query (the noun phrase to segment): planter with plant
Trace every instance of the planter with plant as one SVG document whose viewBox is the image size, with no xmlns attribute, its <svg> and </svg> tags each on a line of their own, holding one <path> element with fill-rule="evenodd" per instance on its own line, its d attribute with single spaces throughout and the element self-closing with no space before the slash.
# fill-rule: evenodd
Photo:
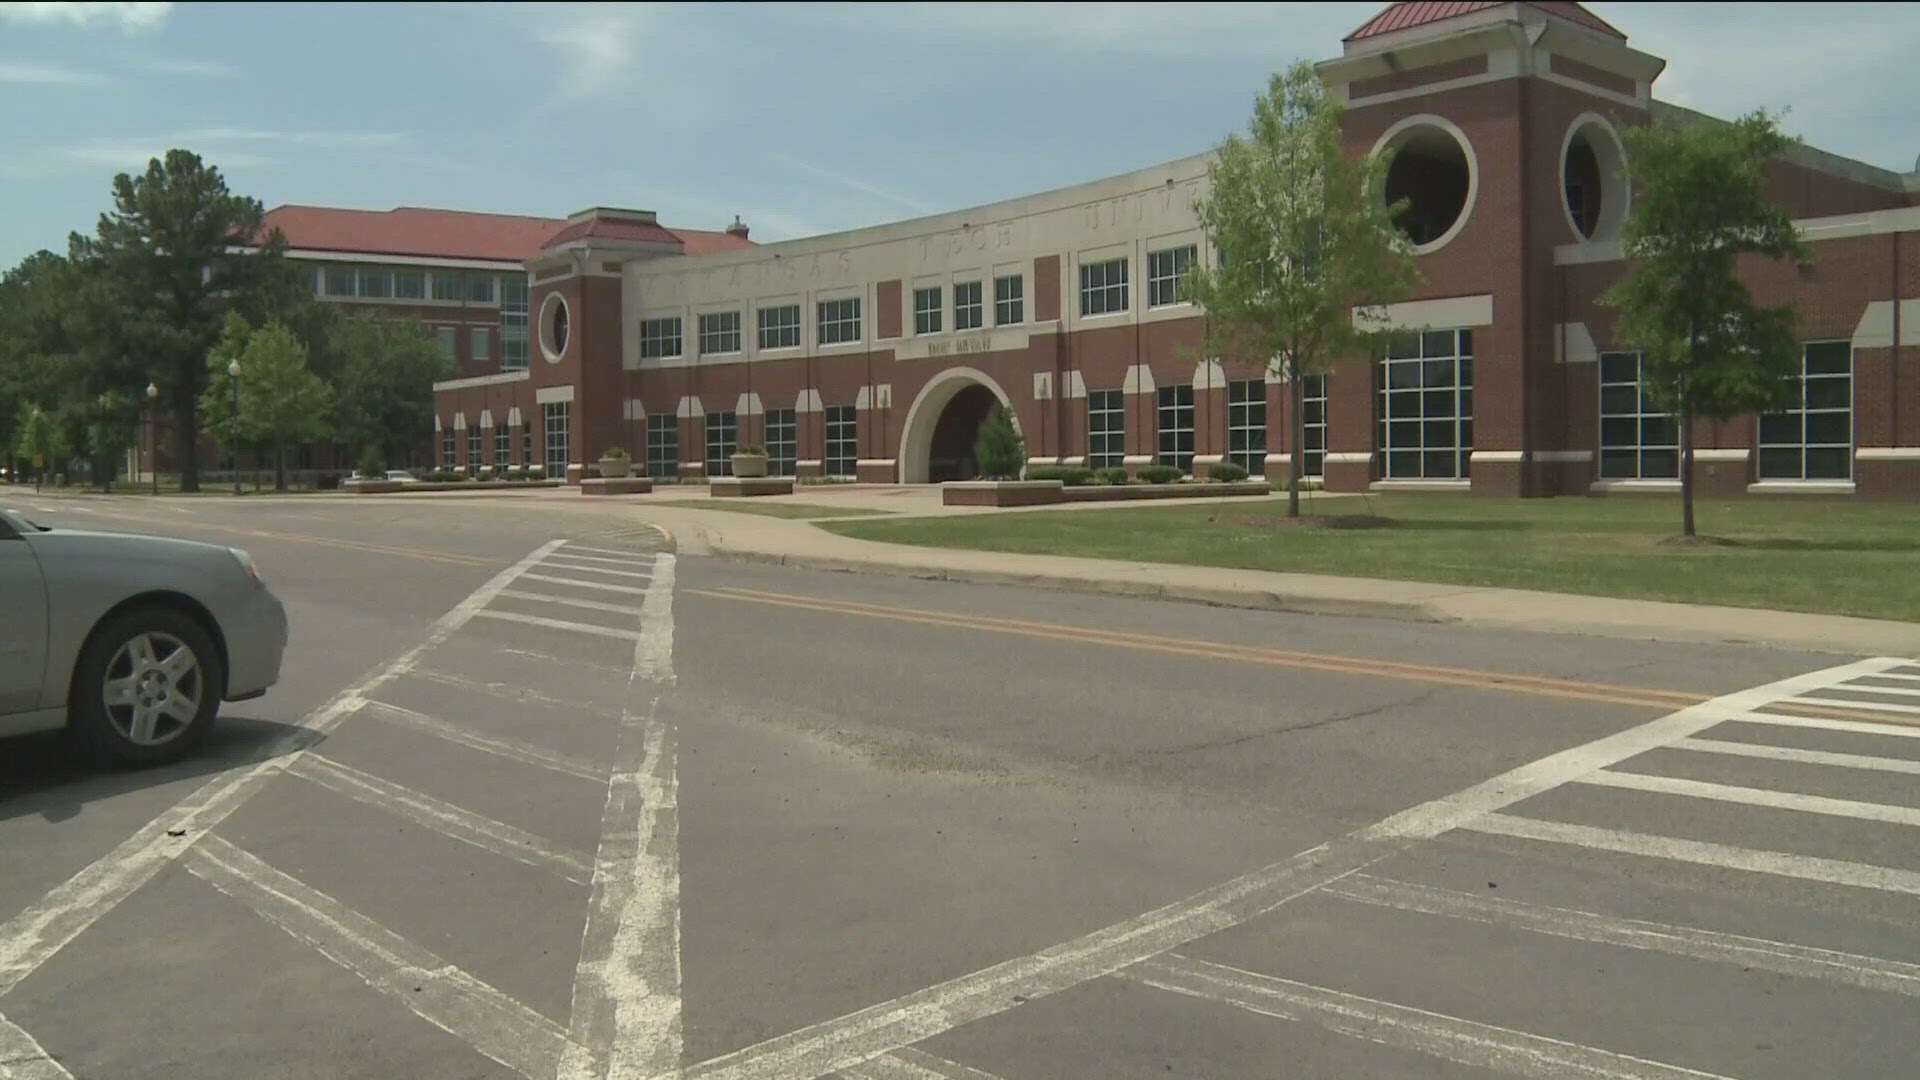
<svg viewBox="0 0 1920 1080">
<path fill-rule="evenodd" d="M 1064 483 L 1056 466 L 1052 479 L 1020 479 L 1027 460 L 1024 440 L 1004 407 L 997 406 L 982 424 L 974 445 L 974 455 L 981 480 L 949 482 L 942 485 L 943 504 L 1000 507 L 1061 503 Z"/>
<path fill-rule="evenodd" d="M 623 478 L 629 476 L 631 469 L 631 459 L 624 447 L 614 446 L 604 450 L 597 463 L 600 476 L 610 478 Z"/>
<path fill-rule="evenodd" d="M 745 478 L 758 478 L 767 476 L 769 458 L 764 447 L 754 444 L 744 444 L 737 447 L 731 457 L 733 476 Z"/>
</svg>

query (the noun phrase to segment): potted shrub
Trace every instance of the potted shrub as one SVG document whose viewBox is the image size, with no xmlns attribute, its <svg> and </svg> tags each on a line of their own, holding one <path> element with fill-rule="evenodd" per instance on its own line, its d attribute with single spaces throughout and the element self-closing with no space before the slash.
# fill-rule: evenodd
<svg viewBox="0 0 1920 1080">
<path fill-rule="evenodd" d="M 625 478 L 630 474 L 631 462 L 628 452 L 624 448 L 616 446 L 605 450 L 598 461 L 599 473 L 603 478 Z"/>
<path fill-rule="evenodd" d="M 738 446 L 730 458 L 734 476 L 749 478 L 766 477 L 768 468 L 768 456 L 764 448 L 758 445 L 749 444 Z"/>
<path fill-rule="evenodd" d="M 545 480 L 545 470 L 544 465 L 536 464 L 528 467 L 527 471 L 527 475 L 530 480 L 537 481 Z"/>
</svg>

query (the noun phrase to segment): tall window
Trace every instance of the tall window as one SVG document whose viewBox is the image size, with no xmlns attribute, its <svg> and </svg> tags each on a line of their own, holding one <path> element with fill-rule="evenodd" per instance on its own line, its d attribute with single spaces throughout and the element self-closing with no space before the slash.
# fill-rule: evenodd
<svg viewBox="0 0 1920 1080">
<path fill-rule="evenodd" d="M 1022 275 L 995 277 L 995 295 L 996 325 L 1008 325 L 1020 323 L 1024 318 L 1024 284 Z"/>
<path fill-rule="evenodd" d="M 534 436 L 531 423 L 522 424 L 522 462 L 524 466 L 530 468 L 536 465 L 536 460 L 534 450 Z"/>
<path fill-rule="evenodd" d="M 1254 477 L 1264 475 L 1267 436 L 1266 413 L 1266 385 L 1263 379 L 1230 381 L 1228 388 L 1228 460 L 1244 468 Z"/>
<path fill-rule="evenodd" d="M 495 275 L 488 273 L 471 273 L 464 276 L 466 286 L 465 297 L 467 301 L 475 303 L 493 303 L 495 298 Z"/>
<path fill-rule="evenodd" d="M 467 428 L 467 452 L 469 469 L 476 470 L 483 464 L 483 436 L 481 430 L 476 426 Z"/>
<path fill-rule="evenodd" d="M 1472 347 L 1470 330 L 1442 330 L 1395 335 L 1380 366 L 1379 391 L 1376 409 L 1377 446 L 1383 457 L 1383 476 L 1392 479 L 1466 479 L 1472 445 Z"/>
<path fill-rule="evenodd" d="M 1194 451 L 1194 412 L 1192 384 L 1171 385 L 1157 389 L 1157 448 L 1156 463 L 1175 467 L 1185 472 L 1190 470 Z"/>
<path fill-rule="evenodd" d="M 457 342 L 457 328 L 443 326 L 436 328 L 436 338 L 439 349 L 444 357 L 451 360 L 456 358 Z"/>
<path fill-rule="evenodd" d="M 498 468 L 506 468 L 511 462 L 511 428 L 503 423 L 494 429 L 495 435 L 494 444 L 494 465 Z"/>
<path fill-rule="evenodd" d="M 431 299 L 438 301 L 460 302 L 466 300 L 466 289 L 464 275 L 455 271 L 440 271 L 432 274 L 431 289 Z"/>
<path fill-rule="evenodd" d="M 1124 258 L 1082 265 L 1080 269 L 1081 299 L 1080 312 L 1083 317 L 1125 311 L 1128 306 L 1128 261 Z"/>
<path fill-rule="evenodd" d="M 414 270 L 398 270 L 393 273 L 393 297 L 403 299 L 423 299 L 425 295 L 425 272 Z"/>
<path fill-rule="evenodd" d="M 364 269 L 359 272 L 359 295 L 364 298 L 388 298 L 392 296 L 393 282 L 392 272 L 384 269 Z"/>
<path fill-rule="evenodd" d="M 500 331 L 502 346 L 502 371 L 524 370 L 528 366 L 529 348 L 529 292 L 527 280 L 523 275 L 503 275 L 500 280 Z"/>
<path fill-rule="evenodd" d="M 1648 401 L 1641 386 L 1641 355 L 1634 352 L 1606 352 L 1599 355 L 1600 475 L 1604 479 L 1673 479 L 1678 477 L 1678 429 L 1674 418 Z"/>
<path fill-rule="evenodd" d="M 357 295 L 357 273 L 353 267 L 328 266 L 324 272 L 326 294 L 330 296 L 341 297 L 351 297 Z"/>
<path fill-rule="evenodd" d="M 925 288 L 913 289 L 914 330 L 915 334 L 928 334 L 940 332 L 943 328 L 942 312 L 943 308 L 942 289 L 937 286 Z"/>
<path fill-rule="evenodd" d="M 797 414 L 795 409 L 768 409 L 764 418 L 769 474 L 779 476 L 794 476 L 797 471 Z"/>
<path fill-rule="evenodd" d="M 706 413 L 705 432 L 705 454 L 706 472 L 709 477 L 732 475 L 731 457 L 736 448 L 736 414 L 731 411 L 711 411 Z"/>
<path fill-rule="evenodd" d="M 1148 253 L 1149 286 L 1149 307 L 1179 303 L 1179 291 L 1196 257 L 1197 245 L 1186 245 L 1181 247 Z"/>
<path fill-rule="evenodd" d="M 491 327 L 473 327 L 470 332 L 470 360 L 483 364 L 492 360 Z"/>
<path fill-rule="evenodd" d="M 639 346 L 641 359 L 673 357 L 682 355 L 682 321 L 679 316 L 662 318 L 642 319 L 639 325 Z"/>
<path fill-rule="evenodd" d="M 702 355 L 736 353 L 741 351 L 741 336 L 740 315 L 738 311 L 718 312 L 698 316 L 699 350 Z"/>
<path fill-rule="evenodd" d="M 857 415 L 855 405 L 828 406 L 825 411 L 825 440 L 823 470 L 827 476 L 857 476 Z"/>
<path fill-rule="evenodd" d="M 1087 398 L 1089 439 L 1087 463 L 1088 468 L 1115 468 L 1124 465 L 1124 395 L 1120 389 L 1090 391 Z"/>
<path fill-rule="evenodd" d="M 954 330 L 966 330 L 981 328 L 984 319 L 982 283 L 977 281 L 954 284 Z"/>
<path fill-rule="evenodd" d="M 676 478 L 679 474 L 679 423 L 676 416 L 654 414 L 646 418 L 646 467 L 648 476 L 657 479 Z"/>
<path fill-rule="evenodd" d="M 566 478 L 569 459 L 570 402 L 550 402 L 543 404 L 544 458 L 545 471 L 548 478 L 562 479 Z"/>
<path fill-rule="evenodd" d="M 1777 415 L 1759 418 L 1758 461 L 1760 479 L 1850 480 L 1853 455 L 1852 378 L 1852 349 L 1849 341 L 1812 342 L 1805 345 L 1797 406 Z"/>
<path fill-rule="evenodd" d="M 457 455 L 456 431 L 450 426 L 443 428 L 442 449 L 442 467 L 448 469 L 456 468 L 458 463 Z"/>
<path fill-rule="evenodd" d="M 1327 388 L 1325 374 L 1304 376 L 1301 382 L 1303 425 L 1302 423 L 1302 439 L 1304 446 L 1302 476 L 1323 476 L 1327 439 Z"/>
<path fill-rule="evenodd" d="M 763 350 L 798 347 L 801 343 L 801 327 L 800 306 L 796 304 L 758 308 L 757 315 L 758 348 Z"/>
<path fill-rule="evenodd" d="M 817 322 L 818 344 L 823 345 L 857 342 L 861 340 L 861 302 L 858 297 L 823 301 L 817 304 Z"/>
</svg>

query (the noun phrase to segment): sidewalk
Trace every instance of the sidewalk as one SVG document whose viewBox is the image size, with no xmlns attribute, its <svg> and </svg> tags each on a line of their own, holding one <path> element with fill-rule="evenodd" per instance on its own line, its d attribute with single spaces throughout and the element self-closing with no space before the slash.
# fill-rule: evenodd
<svg viewBox="0 0 1920 1080">
<path fill-rule="evenodd" d="M 808 568 L 1189 601 L 1225 606 L 1302 613 L 1366 617 L 1675 642 L 1757 645 L 1832 653 L 1920 657 L 1920 624 L 1850 617 L 1402 581 L 896 545 L 836 536 L 803 521 L 721 511 L 647 505 L 637 500 L 626 507 L 672 532 L 681 552 Z M 797 501 L 837 505 L 843 499 L 795 495 Z M 912 512 L 922 509 L 901 498 L 898 510 Z"/>
</svg>

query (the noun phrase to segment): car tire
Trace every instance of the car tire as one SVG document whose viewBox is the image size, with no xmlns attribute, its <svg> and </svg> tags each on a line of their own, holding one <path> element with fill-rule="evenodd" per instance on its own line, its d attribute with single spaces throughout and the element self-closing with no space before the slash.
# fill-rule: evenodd
<svg viewBox="0 0 1920 1080">
<path fill-rule="evenodd" d="M 176 610 L 156 606 L 118 613 L 96 628 L 79 655 L 68 697 L 68 732 L 81 751 L 97 761 L 115 767 L 148 767 L 180 758 L 205 736 L 217 713 L 226 684 L 219 649 L 197 620 Z"/>
</svg>

